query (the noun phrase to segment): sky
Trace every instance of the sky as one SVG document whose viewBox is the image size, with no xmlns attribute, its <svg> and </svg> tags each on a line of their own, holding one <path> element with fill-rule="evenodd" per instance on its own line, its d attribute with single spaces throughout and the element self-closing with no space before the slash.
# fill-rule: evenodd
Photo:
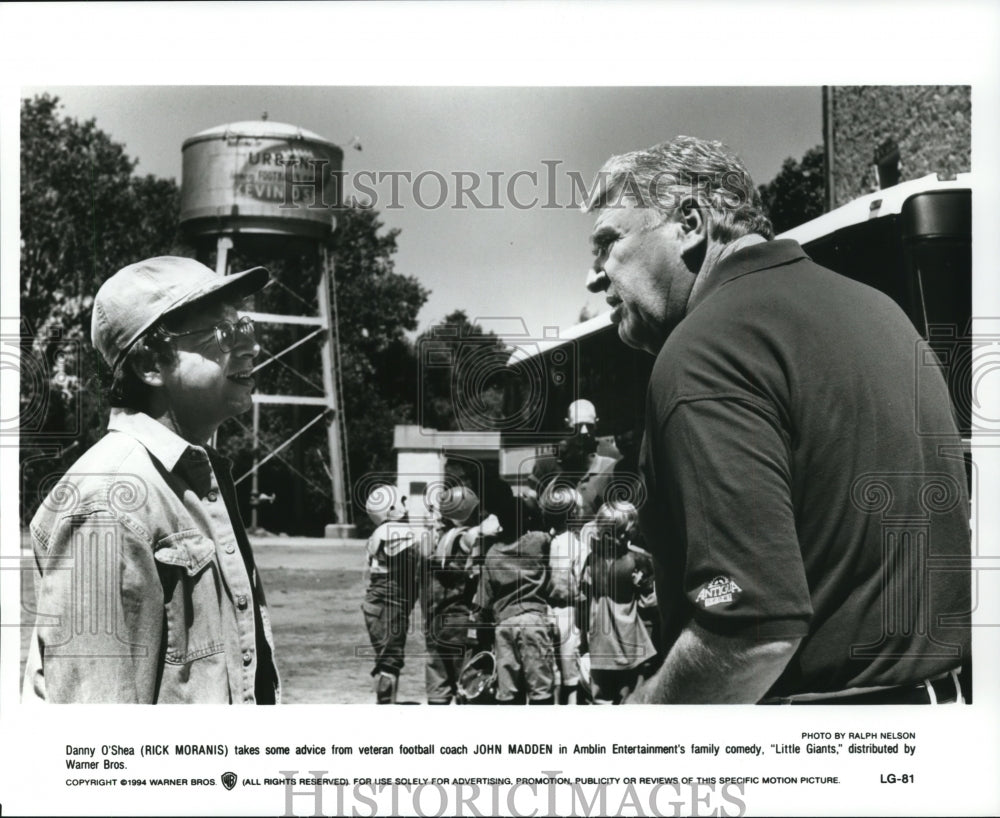
<svg viewBox="0 0 1000 818">
<path fill-rule="evenodd" d="M 418 278 L 431 293 L 418 318 L 421 331 L 459 308 L 504 336 L 525 332 L 530 338 L 574 325 L 585 307 L 592 315 L 609 309 L 601 296 L 587 293 L 583 283 L 591 257 L 588 240 L 592 219 L 573 204 L 573 172 L 589 187 L 598 168 L 613 154 L 651 145 L 679 134 L 721 139 L 741 155 L 757 184 L 772 180 L 786 157 L 801 158 L 807 149 L 822 142 L 820 87 L 397 87 L 185 86 L 52 86 L 22 86 L 22 96 L 45 92 L 60 97 L 65 116 L 94 120 L 138 162 L 137 172 L 181 180 L 183 140 L 201 131 L 225 123 L 260 119 L 295 124 L 343 147 L 348 180 L 358 171 L 427 173 L 418 187 L 399 176 L 398 208 L 392 208 L 390 175 L 374 187 L 386 228 L 400 228 L 395 271 Z M 471 197 L 461 197 L 465 210 L 454 207 L 459 196 L 455 172 L 473 172 L 482 182 L 475 195 L 488 208 L 476 208 Z M 445 204 L 433 208 L 443 193 L 436 173 L 447 181 Z M 549 179 L 554 180 L 556 196 L 549 195 Z M 491 178 L 500 179 L 496 197 Z"/>
</svg>

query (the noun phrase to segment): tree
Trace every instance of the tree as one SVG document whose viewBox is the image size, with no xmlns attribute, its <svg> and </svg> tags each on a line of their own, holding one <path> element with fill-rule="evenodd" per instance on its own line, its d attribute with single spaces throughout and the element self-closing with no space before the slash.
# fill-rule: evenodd
<svg viewBox="0 0 1000 818">
<path fill-rule="evenodd" d="M 417 338 L 417 351 L 420 362 L 420 423 L 425 427 L 446 431 L 494 431 L 503 417 L 503 372 L 510 353 L 508 349 L 495 334 L 470 321 L 463 310 L 456 310 Z"/>
<path fill-rule="evenodd" d="M 759 186 L 759 191 L 776 233 L 781 233 L 823 214 L 825 205 L 824 150 L 821 145 L 807 150 L 800 163 L 790 157 L 785 160 L 779 173 L 770 183 Z"/>
<path fill-rule="evenodd" d="M 22 515 L 28 520 L 54 476 L 58 475 L 102 434 L 107 415 L 103 385 L 103 365 L 89 343 L 93 296 L 104 279 L 125 265 L 145 257 L 169 252 L 174 245 L 180 194 L 174 181 L 134 174 L 136 163 L 91 120 L 84 122 L 61 116 L 58 98 L 43 95 L 21 102 L 21 303 L 22 331 L 20 340 L 21 410 Z"/>
</svg>

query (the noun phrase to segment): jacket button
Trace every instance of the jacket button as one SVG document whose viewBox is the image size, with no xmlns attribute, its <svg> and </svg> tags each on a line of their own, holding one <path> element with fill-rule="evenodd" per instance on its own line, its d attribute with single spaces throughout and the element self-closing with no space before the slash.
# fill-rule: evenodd
<svg viewBox="0 0 1000 818">
<path fill-rule="evenodd" d="M 231 544 L 225 548 L 227 554 L 234 554 L 236 550 L 236 546 Z"/>
<path fill-rule="evenodd" d="M 251 652 L 249 650 L 243 654 L 243 663 L 246 667 L 251 664 L 253 657 Z"/>
<path fill-rule="evenodd" d="M 218 492 L 212 490 L 207 495 L 207 499 L 211 502 L 216 502 L 218 498 Z"/>
<path fill-rule="evenodd" d="M 245 610 L 248 606 L 248 600 L 246 595 L 239 595 L 237 598 L 237 605 L 240 610 Z"/>
</svg>

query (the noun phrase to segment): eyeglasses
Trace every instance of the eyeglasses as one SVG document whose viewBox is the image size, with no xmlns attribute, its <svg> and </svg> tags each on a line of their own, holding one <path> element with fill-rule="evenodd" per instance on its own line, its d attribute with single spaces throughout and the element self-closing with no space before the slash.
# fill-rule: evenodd
<svg viewBox="0 0 1000 818">
<path fill-rule="evenodd" d="M 255 343 L 255 326 L 253 321 L 249 316 L 244 316 L 235 323 L 225 320 L 215 325 L 180 333 L 163 330 L 168 337 L 182 337 L 206 332 L 214 331 L 220 350 L 224 353 L 232 352 L 240 338 Z"/>
</svg>

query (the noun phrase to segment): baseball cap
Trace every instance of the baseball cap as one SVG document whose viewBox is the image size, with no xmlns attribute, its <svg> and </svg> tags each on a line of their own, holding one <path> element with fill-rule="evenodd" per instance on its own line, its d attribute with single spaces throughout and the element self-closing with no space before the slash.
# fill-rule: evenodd
<svg viewBox="0 0 1000 818">
<path fill-rule="evenodd" d="M 439 502 L 439 508 L 442 516 L 457 524 L 463 524 L 470 518 L 473 512 L 479 505 L 479 499 L 475 492 L 465 486 L 456 486 L 448 489 L 444 492 Z"/>
<path fill-rule="evenodd" d="M 238 300 L 261 290 L 271 279 L 265 267 L 257 267 L 229 276 L 219 275 L 202 263 L 187 257 L 161 256 L 144 260 L 124 267 L 105 281 L 95 297 L 91 331 L 92 344 L 114 370 L 139 338 L 166 314 L 210 295 L 219 294 Z"/>
</svg>

